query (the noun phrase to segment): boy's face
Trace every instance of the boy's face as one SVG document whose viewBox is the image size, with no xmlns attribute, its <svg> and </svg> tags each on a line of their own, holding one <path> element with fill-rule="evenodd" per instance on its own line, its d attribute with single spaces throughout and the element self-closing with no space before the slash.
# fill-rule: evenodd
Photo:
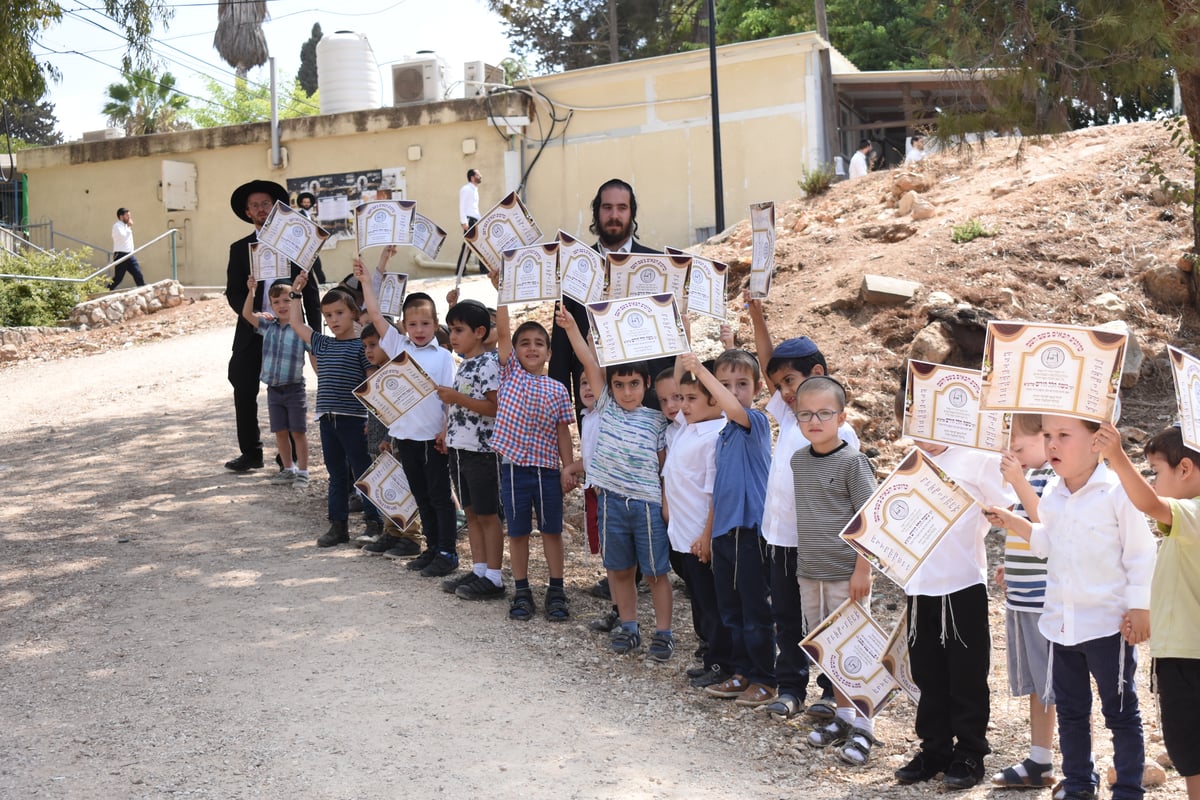
<svg viewBox="0 0 1200 800">
<path fill-rule="evenodd" d="M 530 329 L 521 333 L 514 346 L 514 352 L 521 366 L 527 371 L 533 374 L 541 374 L 550 354 L 549 344 L 546 338 L 540 331 Z"/>
<path fill-rule="evenodd" d="M 331 303 L 322 305 L 321 309 L 326 325 L 336 339 L 346 339 L 353 338 L 355 321 L 357 317 L 356 311 L 352 310 L 347 303 L 340 299 Z"/>
<path fill-rule="evenodd" d="M 696 382 L 680 386 L 680 410 L 689 424 L 715 419 L 721 416 L 721 410 L 714 400 L 704 393 Z"/>
<path fill-rule="evenodd" d="M 1148 463 L 1155 476 L 1154 487 L 1157 494 L 1161 497 L 1181 499 L 1187 499 L 1196 495 L 1185 474 L 1185 464 L 1190 464 L 1190 460 L 1184 459 L 1173 469 L 1163 454 L 1153 453 L 1147 456 Z M 1195 476 L 1194 465 L 1190 471 Z"/>
<path fill-rule="evenodd" d="M 595 394 L 591 387 L 590 382 L 585 375 L 580 377 L 579 388 L 580 401 L 584 407 L 590 409 L 594 406 L 596 398 Z"/>
<path fill-rule="evenodd" d="M 797 387 L 809 377 L 801 372 L 790 367 L 784 367 L 770 374 L 770 380 L 778 388 L 782 400 L 790 407 L 794 407 Z"/>
<path fill-rule="evenodd" d="M 797 415 L 797 421 L 804 435 L 818 452 L 828 452 L 835 448 L 839 439 L 838 430 L 840 425 L 845 422 L 846 414 L 833 391 L 806 391 L 797 395 L 794 408 Z M 827 420 L 821 421 L 820 416 L 829 416 Z"/>
<path fill-rule="evenodd" d="M 1047 458 L 1051 466 L 1072 492 L 1084 484 L 1097 466 L 1099 459 L 1093 432 L 1087 428 L 1082 420 L 1064 416 L 1044 415 L 1042 422 Z"/>
<path fill-rule="evenodd" d="M 759 388 L 750 369 L 730 364 L 721 364 L 716 367 L 715 376 L 720 383 L 733 394 L 740 404 L 746 408 L 750 407 Z"/>
<path fill-rule="evenodd" d="M 427 305 L 421 304 L 409 308 L 403 315 L 403 329 L 413 343 L 418 346 L 424 346 L 434 339 L 437 331 L 437 322 L 434 314 Z"/>
<path fill-rule="evenodd" d="M 1024 470 L 1036 469 L 1043 466 L 1046 462 L 1045 436 L 1041 433 L 1035 434 L 1028 434 L 1012 433 L 1009 450 L 1016 456 Z"/>
<path fill-rule="evenodd" d="M 614 399 L 623 410 L 632 411 L 641 406 L 644 399 L 646 387 L 643 376 L 637 373 L 626 375 L 613 375 L 609 381 L 609 387 Z"/>
<path fill-rule="evenodd" d="M 677 381 L 673 377 L 660 379 L 655 384 L 655 391 L 663 414 L 670 420 L 674 420 L 681 409 L 682 397 Z"/>
<path fill-rule="evenodd" d="M 449 331 L 450 344 L 453 351 L 461 356 L 466 357 L 477 354 L 482 348 L 483 337 L 481 336 L 482 328 L 472 329 L 464 321 L 458 320 L 450 324 Z"/>
<path fill-rule="evenodd" d="M 372 364 L 376 366 L 382 366 L 388 362 L 388 358 L 386 352 L 379 346 L 380 340 L 378 336 L 370 336 L 362 338 L 366 358 Z"/>
<path fill-rule="evenodd" d="M 283 292 L 270 299 L 270 304 L 272 311 L 277 319 L 283 323 L 287 323 L 290 318 L 290 314 L 291 302 L 287 292 Z"/>
</svg>

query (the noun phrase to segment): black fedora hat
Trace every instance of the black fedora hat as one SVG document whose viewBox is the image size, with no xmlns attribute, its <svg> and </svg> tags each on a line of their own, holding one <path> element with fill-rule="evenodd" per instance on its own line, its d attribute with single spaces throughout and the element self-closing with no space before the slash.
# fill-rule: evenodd
<svg viewBox="0 0 1200 800">
<path fill-rule="evenodd" d="M 230 201 L 231 207 L 237 217 L 248 223 L 254 222 L 246 213 L 247 202 L 250 195 L 257 193 L 266 193 L 275 201 L 282 202 L 286 205 L 289 201 L 288 191 L 278 183 L 266 180 L 256 179 L 240 186 L 233 191 Z"/>
<path fill-rule="evenodd" d="M 309 199 L 314 206 L 317 202 L 317 197 L 311 192 L 306 191 L 300 193 L 297 197 L 297 204 L 302 203 L 305 198 Z"/>
</svg>

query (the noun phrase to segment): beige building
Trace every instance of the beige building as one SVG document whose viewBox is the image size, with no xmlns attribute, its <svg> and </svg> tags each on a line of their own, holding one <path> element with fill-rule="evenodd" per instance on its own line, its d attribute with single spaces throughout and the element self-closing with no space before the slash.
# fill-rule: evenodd
<svg viewBox="0 0 1200 800">
<path fill-rule="evenodd" d="M 177 274 L 186 285 L 223 285 L 229 244 L 248 230 L 228 207 L 232 188 L 252 178 L 270 178 L 293 189 L 318 188 L 323 223 L 342 238 L 321 254 L 331 281 L 348 273 L 355 248 L 347 211 L 360 199 L 389 196 L 410 199 L 449 234 L 436 263 L 406 251 L 395 266 L 421 276 L 453 269 L 461 242 L 456 199 L 468 168 L 480 169 L 485 178 L 480 191 L 483 210 L 523 183 L 525 202 L 548 240 L 558 228 L 589 239 L 590 202 L 599 183 L 620 176 L 635 185 L 639 204 L 639 238 L 653 246 L 689 246 L 711 234 L 716 223 L 707 51 L 694 51 L 534 78 L 488 99 L 463 99 L 286 120 L 279 124 L 281 150 L 274 168 L 269 123 L 56 146 L 19 153 L 19 169 L 26 175 L 29 223 L 52 220 L 56 230 L 107 249 L 116 207 L 131 207 L 139 245 L 169 228 L 178 228 Z M 825 142 L 818 52 L 829 45 L 812 32 L 719 47 L 718 64 L 726 224 L 745 218 L 750 203 L 796 197 L 802 169 L 833 161 Z M 919 116 L 924 90 L 901 87 L 905 73 L 875 73 L 887 99 L 870 111 L 894 127 Z M 836 141 L 844 148 L 870 125 L 850 95 L 839 96 Z M 139 255 L 148 281 L 171 276 L 170 253 L 166 240 Z M 834 50 L 831 54 L 834 77 L 861 74 Z"/>
</svg>

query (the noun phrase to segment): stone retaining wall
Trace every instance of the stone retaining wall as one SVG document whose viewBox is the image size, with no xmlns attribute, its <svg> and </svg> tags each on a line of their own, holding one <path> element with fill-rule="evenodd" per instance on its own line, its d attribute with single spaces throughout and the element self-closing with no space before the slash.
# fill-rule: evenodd
<svg viewBox="0 0 1200 800">
<path fill-rule="evenodd" d="M 141 287 L 111 294 L 82 303 L 72 308 L 67 324 L 76 329 L 88 329 L 104 327 L 117 324 L 126 320 L 152 313 L 164 308 L 178 306 L 183 302 L 183 288 L 177 281 L 168 279 Z"/>
</svg>

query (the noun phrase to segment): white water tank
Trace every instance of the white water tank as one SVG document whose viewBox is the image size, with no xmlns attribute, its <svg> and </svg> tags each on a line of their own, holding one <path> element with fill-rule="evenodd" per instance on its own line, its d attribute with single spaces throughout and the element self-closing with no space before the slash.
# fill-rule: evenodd
<svg viewBox="0 0 1200 800">
<path fill-rule="evenodd" d="M 316 49 L 321 115 L 368 109 L 379 108 L 381 104 L 381 90 L 378 66 L 369 42 L 364 34 L 348 31 L 340 31 L 321 37 Z"/>
</svg>

